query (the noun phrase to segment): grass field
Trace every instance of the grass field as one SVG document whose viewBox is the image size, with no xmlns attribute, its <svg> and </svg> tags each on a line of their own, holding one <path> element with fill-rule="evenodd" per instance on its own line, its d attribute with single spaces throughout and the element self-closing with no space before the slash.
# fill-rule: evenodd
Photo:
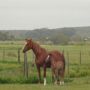
<svg viewBox="0 0 90 90">
<path fill-rule="evenodd" d="M 22 84 L 6 84 L 4 85 L 0 85 L 0 90 L 90 90 L 90 84 L 76 85 L 67 85 L 61 86 L 49 85 L 45 86 L 38 84 L 33 84 L 35 85 L 29 84 L 31 85 L 27 84 L 28 85 L 24 84 L 20 85 Z"/>
<path fill-rule="evenodd" d="M 51 79 L 51 73 L 50 69 L 47 69 L 47 86 L 44 87 L 43 84 L 38 84 L 37 74 L 37 70 L 35 66 L 33 67 L 32 68 L 32 63 L 34 63 L 34 55 L 29 50 L 28 55 L 29 72 L 29 76 L 27 80 L 24 76 L 23 69 L 24 68 L 23 63 L 23 56 L 22 49 L 24 45 L 24 42 L 14 42 L 10 41 L 12 42 L 0 42 L 0 90 L 21 90 L 19 89 L 26 90 L 47 90 L 56 90 L 54 89 L 60 90 L 58 89 L 65 90 L 71 90 L 69 89 L 78 90 L 90 90 L 90 46 L 88 45 L 63 45 L 65 46 L 57 45 L 42 45 L 42 47 L 46 48 L 48 51 L 53 50 L 58 50 L 62 52 L 64 52 L 65 57 L 66 61 L 66 66 L 65 81 L 65 85 L 63 86 L 56 86 L 52 84 Z M 20 48 L 20 55 L 21 63 L 18 63 L 18 48 Z M 68 65 L 68 60 L 69 62 L 69 66 Z M 68 73 L 68 68 L 69 68 L 69 72 Z M 81 59 L 81 64 L 80 62 Z M 43 74 L 43 69 L 42 72 Z"/>
</svg>

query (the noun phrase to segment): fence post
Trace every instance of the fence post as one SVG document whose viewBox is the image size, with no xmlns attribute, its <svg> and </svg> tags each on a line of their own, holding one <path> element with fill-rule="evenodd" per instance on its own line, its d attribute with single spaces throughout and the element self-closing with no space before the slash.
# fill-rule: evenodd
<svg viewBox="0 0 90 90">
<path fill-rule="evenodd" d="M 24 53 L 24 74 L 25 78 L 28 78 L 28 68 L 27 57 L 27 53 Z"/>
<path fill-rule="evenodd" d="M 33 68 L 35 64 L 34 63 L 34 59 L 35 57 L 33 51 L 32 54 L 32 60 L 31 64 L 32 62 L 32 66 Z"/>
<path fill-rule="evenodd" d="M 64 53 L 64 48 L 62 51 L 63 55 Z"/>
<path fill-rule="evenodd" d="M 3 62 L 5 59 L 5 49 L 3 49 Z"/>
<path fill-rule="evenodd" d="M 81 50 L 80 52 L 80 66 L 81 64 L 82 57 L 81 54 Z"/>
<path fill-rule="evenodd" d="M 20 47 L 18 50 L 18 63 L 20 63 Z"/>
<path fill-rule="evenodd" d="M 69 52 L 67 50 L 67 64 L 68 76 L 69 74 Z"/>
</svg>

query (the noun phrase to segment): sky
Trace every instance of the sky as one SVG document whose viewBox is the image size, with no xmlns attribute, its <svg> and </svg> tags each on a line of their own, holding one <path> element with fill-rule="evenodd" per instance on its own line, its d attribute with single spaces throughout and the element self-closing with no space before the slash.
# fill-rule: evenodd
<svg viewBox="0 0 90 90">
<path fill-rule="evenodd" d="M 26 29 L 32 30 L 38 28 L 53 28 L 70 27 L 86 26 L 90 26 L 90 0 L 0 0 L 0 30 L 14 30 L 21 29 L 28 30 Z"/>
</svg>

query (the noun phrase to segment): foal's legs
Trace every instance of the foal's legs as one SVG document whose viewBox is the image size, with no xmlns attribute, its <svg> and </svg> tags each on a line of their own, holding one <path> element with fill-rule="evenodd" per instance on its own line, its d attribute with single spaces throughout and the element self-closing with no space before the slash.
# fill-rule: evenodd
<svg viewBox="0 0 90 90">
<path fill-rule="evenodd" d="M 62 70 L 59 75 L 61 76 L 60 83 L 60 85 L 64 85 L 64 71 Z"/>
<path fill-rule="evenodd" d="M 56 70 L 52 69 L 52 83 L 56 82 L 55 81 L 55 71 Z"/>
<path fill-rule="evenodd" d="M 59 70 L 55 69 L 55 84 L 59 83 L 58 82 L 58 71 Z"/>
<path fill-rule="evenodd" d="M 43 69 L 44 67 L 44 75 L 43 73 L 44 81 L 44 87 L 46 84 L 46 66 L 44 65 Z"/>
</svg>

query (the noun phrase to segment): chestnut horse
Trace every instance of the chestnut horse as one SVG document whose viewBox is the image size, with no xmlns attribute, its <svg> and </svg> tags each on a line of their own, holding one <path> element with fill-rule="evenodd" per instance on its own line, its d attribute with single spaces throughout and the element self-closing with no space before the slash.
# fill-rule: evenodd
<svg viewBox="0 0 90 90">
<path fill-rule="evenodd" d="M 40 67 L 43 67 L 44 71 L 43 78 L 44 76 L 44 85 L 46 85 L 46 69 L 47 67 L 51 67 L 52 69 L 53 74 L 52 72 L 52 78 L 55 79 L 56 77 L 56 80 L 58 76 L 56 75 L 60 74 L 61 74 L 62 80 L 64 79 L 65 64 L 65 61 L 62 54 L 61 55 L 58 51 L 54 51 L 48 52 L 38 44 L 36 43 L 31 39 L 25 41 L 27 42 L 25 46 L 24 45 L 23 53 L 24 53 L 31 49 L 32 49 L 33 53 L 34 51 L 35 57 L 35 61 L 38 72 L 39 78 L 39 82 L 41 82 L 41 74 Z M 58 70 L 58 74 L 57 73 Z M 59 72 L 60 71 L 62 72 Z"/>
</svg>

